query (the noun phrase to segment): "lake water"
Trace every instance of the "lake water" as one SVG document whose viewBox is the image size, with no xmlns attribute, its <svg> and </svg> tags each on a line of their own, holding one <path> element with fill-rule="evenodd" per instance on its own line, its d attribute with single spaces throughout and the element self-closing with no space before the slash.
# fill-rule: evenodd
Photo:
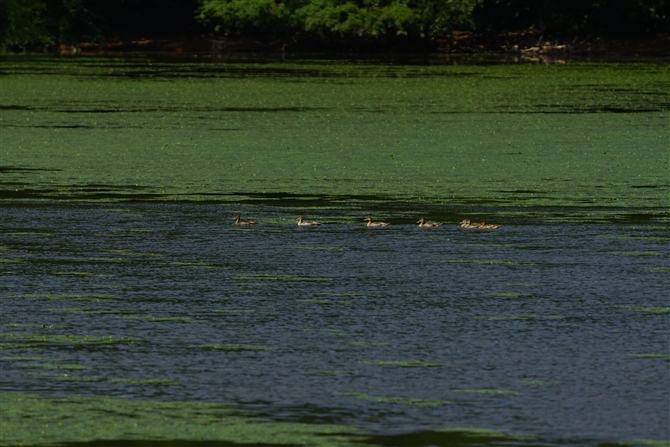
<svg viewBox="0 0 670 447">
<path fill-rule="evenodd" d="M 0 263 L 3 445 L 60 443 L 112 446 L 131 440 L 150 447 L 174 439 L 184 444 L 325 445 L 445 446 L 462 445 L 666 445 L 670 438 L 669 175 L 670 67 L 657 63 L 518 65 L 444 58 L 420 62 L 303 60 L 297 61 L 2 57 L 2 146 L 0 150 Z M 465 230 L 457 223 L 466 218 L 503 225 L 496 231 Z M 232 226 L 235 213 L 260 221 L 251 228 Z M 392 222 L 387 228 L 366 229 L 364 217 Z M 315 228 L 298 228 L 297 215 L 324 222 Z M 445 222 L 438 228 L 417 228 L 419 217 Z"/>
</svg>

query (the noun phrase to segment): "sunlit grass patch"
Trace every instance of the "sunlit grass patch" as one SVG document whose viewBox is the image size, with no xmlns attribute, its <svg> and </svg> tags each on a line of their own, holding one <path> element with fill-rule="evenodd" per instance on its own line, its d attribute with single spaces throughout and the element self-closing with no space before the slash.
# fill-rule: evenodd
<svg viewBox="0 0 670 447">
<path fill-rule="evenodd" d="M 397 404 L 419 406 L 440 406 L 449 404 L 453 402 L 443 400 L 429 400 L 414 398 L 395 397 L 379 396 L 373 396 L 361 393 L 336 393 L 361 400 L 383 403 Z"/>
<path fill-rule="evenodd" d="M 666 313 L 670 313 L 670 307 L 649 307 L 641 306 L 625 305 L 615 306 L 615 307 L 635 312 L 649 313 L 660 314 Z"/>
<path fill-rule="evenodd" d="M 650 358 L 659 359 L 670 360 L 670 354 L 666 354 L 646 353 L 641 353 L 637 354 L 628 354 L 629 356 L 637 358 Z"/>
<path fill-rule="evenodd" d="M 477 394 L 498 395 L 508 395 L 517 396 L 521 394 L 516 391 L 500 389 L 462 389 L 458 390 L 454 390 L 454 392 L 461 393 L 473 393 Z"/>
<path fill-rule="evenodd" d="M 16 259 L 4 258 L 0 258 L 0 264 L 18 264 L 25 263 L 26 261 L 22 259 Z"/>
<path fill-rule="evenodd" d="M 20 294 L 10 295 L 10 298 L 23 298 L 38 299 L 61 300 L 95 301 L 108 300 L 116 298 L 112 295 L 104 294 L 55 294 L 47 293 L 45 294 Z"/>
<path fill-rule="evenodd" d="M 341 251 L 344 249 L 336 247 L 316 246 L 291 246 L 290 248 L 303 250 L 324 251 Z"/>
<path fill-rule="evenodd" d="M 393 366 L 402 367 L 409 367 L 413 368 L 420 367 L 440 367 L 443 365 L 440 363 L 435 363 L 416 361 L 405 361 L 383 360 L 368 360 L 364 361 L 360 361 L 359 363 L 369 365 Z"/>
<path fill-rule="evenodd" d="M 255 274 L 241 274 L 239 275 L 235 275 L 235 280 L 248 281 L 272 281 L 295 282 L 327 282 L 332 281 L 332 278 L 320 277 L 299 277 L 288 275 Z"/>
<path fill-rule="evenodd" d="M 262 346 L 247 344 L 239 344 L 234 343 L 230 344 L 208 344 L 200 345 L 200 348 L 207 349 L 217 350 L 238 352 L 245 351 L 263 351 L 270 350 L 270 348 Z"/>
<path fill-rule="evenodd" d="M 82 344 L 114 344 L 118 343 L 125 344 L 131 344 L 140 340 L 122 336 L 103 336 L 81 335 L 66 335 L 48 334 L 50 335 L 22 332 L 15 333 L 1 332 L 0 338 L 19 340 L 32 343 L 59 343 Z"/>
</svg>

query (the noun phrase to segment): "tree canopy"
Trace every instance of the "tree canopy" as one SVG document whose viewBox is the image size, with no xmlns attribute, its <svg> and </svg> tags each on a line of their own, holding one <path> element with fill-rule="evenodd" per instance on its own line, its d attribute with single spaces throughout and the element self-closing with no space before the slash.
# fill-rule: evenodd
<svg viewBox="0 0 670 447">
<path fill-rule="evenodd" d="M 40 44 L 73 44 L 81 42 L 146 37 L 174 38 L 187 35 L 211 33 L 219 35 L 261 38 L 301 35 L 317 37 L 322 40 L 361 39 L 383 41 L 391 39 L 429 39 L 442 36 L 455 30 L 468 30 L 486 34 L 504 33 L 532 29 L 564 37 L 636 37 L 667 33 L 670 29 L 670 0 L 356 0 L 40 0 L 0 0 L 0 42 L 17 45 Z"/>
</svg>

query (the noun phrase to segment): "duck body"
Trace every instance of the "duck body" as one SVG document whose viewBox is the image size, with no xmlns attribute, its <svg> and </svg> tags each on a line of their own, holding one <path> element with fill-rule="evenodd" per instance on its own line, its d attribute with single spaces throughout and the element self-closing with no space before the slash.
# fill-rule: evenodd
<svg viewBox="0 0 670 447">
<path fill-rule="evenodd" d="M 419 224 L 419 228 L 435 228 L 440 226 L 444 223 L 441 222 L 427 221 L 423 218 L 420 218 L 417 223 Z"/>
<path fill-rule="evenodd" d="M 364 219 L 367 221 L 367 227 L 385 227 L 389 225 L 391 224 L 388 222 L 376 222 L 372 220 L 372 217 L 369 217 L 369 216 Z"/>
<path fill-rule="evenodd" d="M 235 221 L 234 225 L 237 226 L 250 225 L 254 225 L 258 223 L 258 221 L 249 219 L 245 220 L 240 219 L 240 214 L 236 214 L 234 217 Z"/>
<path fill-rule="evenodd" d="M 478 229 L 489 230 L 494 230 L 500 227 L 502 225 L 494 224 L 487 224 L 484 222 L 482 222 L 478 227 Z"/>
<path fill-rule="evenodd" d="M 473 229 L 478 228 L 480 227 L 482 223 L 472 222 L 470 220 L 466 219 L 462 221 L 461 220 L 460 226 L 467 229 Z"/>
<path fill-rule="evenodd" d="M 321 225 L 321 222 L 313 221 L 305 221 L 303 220 L 303 216 L 299 216 L 297 219 L 298 226 L 316 226 Z"/>
</svg>

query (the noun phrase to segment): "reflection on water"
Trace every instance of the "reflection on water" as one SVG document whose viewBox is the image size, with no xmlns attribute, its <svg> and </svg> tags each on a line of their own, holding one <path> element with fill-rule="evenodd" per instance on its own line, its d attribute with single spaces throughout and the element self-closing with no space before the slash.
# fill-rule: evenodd
<svg viewBox="0 0 670 447">
<path fill-rule="evenodd" d="M 300 209 L 288 207 L 233 207 L 223 204 L 122 204 L 12 203 L 2 206 L 2 334 L 4 391 L 69 395 L 108 396 L 137 400 L 136 404 L 117 402 L 120 411 L 153 405 L 150 401 L 236 404 L 263 423 L 268 433 L 312 430 L 308 443 L 345 444 L 353 439 L 319 438 L 321 431 L 355 434 L 356 440 L 378 445 L 466 445 L 472 443 L 550 444 L 568 439 L 585 444 L 667 438 L 668 367 L 667 352 L 668 227 L 663 223 L 546 224 L 518 225 L 501 215 L 491 219 L 504 225 L 495 232 L 464 230 L 456 224 L 464 217 L 481 218 L 482 208 L 432 210 L 430 217 L 449 221 L 437 229 L 419 229 L 408 216 L 367 209 L 310 209 L 309 215 L 326 223 L 319 228 L 298 228 L 294 220 Z M 187 438 L 240 440 L 211 427 L 193 433 Z M 238 212 L 261 221 L 253 228 L 234 228 L 232 216 Z M 393 223 L 389 228 L 367 229 L 362 218 L 370 214 Z M 170 427 L 159 425 L 137 436 L 170 438 Z M 25 397 L 18 413 L 51 404 Z M 439 430 L 460 427 L 487 428 L 478 433 Z M 174 413 L 170 423 L 181 424 L 186 416 Z M 89 440 L 85 435 L 75 439 L 61 433 L 59 440 Z M 93 409 L 113 405 L 90 400 Z"/>
</svg>

